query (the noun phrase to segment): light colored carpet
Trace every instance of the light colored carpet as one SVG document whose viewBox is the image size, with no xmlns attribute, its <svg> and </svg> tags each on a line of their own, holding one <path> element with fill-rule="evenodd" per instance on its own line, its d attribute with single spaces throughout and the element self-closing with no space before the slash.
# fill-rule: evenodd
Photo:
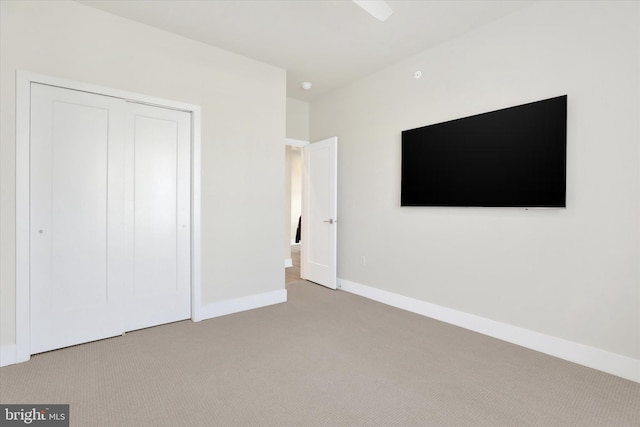
<svg viewBox="0 0 640 427">
<path fill-rule="evenodd" d="M 28 363 L 0 368 L 0 403 L 70 403 L 71 426 L 505 426 L 640 426 L 640 384 L 638 384 L 340 291 L 333 291 L 302 281 L 288 284 L 290 302 L 196 323 L 185 321 L 134 332 L 118 337 L 34 356 Z"/>
</svg>

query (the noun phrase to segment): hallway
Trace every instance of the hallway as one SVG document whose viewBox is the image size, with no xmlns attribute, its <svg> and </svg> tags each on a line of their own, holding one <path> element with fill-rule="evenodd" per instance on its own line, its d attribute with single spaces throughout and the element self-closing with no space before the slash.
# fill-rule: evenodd
<svg viewBox="0 0 640 427">
<path fill-rule="evenodd" d="M 285 268 L 285 284 L 300 280 L 300 255 L 301 245 L 292 245 L 291 248 L 292 267 Z"/>
</svg>

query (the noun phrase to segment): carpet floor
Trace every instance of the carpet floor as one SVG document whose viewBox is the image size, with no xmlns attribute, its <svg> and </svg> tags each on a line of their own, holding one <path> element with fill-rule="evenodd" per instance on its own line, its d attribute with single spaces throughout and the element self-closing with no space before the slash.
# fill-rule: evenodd
<svg viewBox="0 0 640 427">
<path fill-rule="evenodd" d="M 29 362 L 0 368 L 0 403 L 69 403 L 71 426 L 640 426 L 640 388 L 639 384 L 341 291 L 332 291 L 302 280 L 287 284 L 289 302 L 195 323 L 184 321 L 133 332 L 126 335 L 36 355 Z"/>
</svg>

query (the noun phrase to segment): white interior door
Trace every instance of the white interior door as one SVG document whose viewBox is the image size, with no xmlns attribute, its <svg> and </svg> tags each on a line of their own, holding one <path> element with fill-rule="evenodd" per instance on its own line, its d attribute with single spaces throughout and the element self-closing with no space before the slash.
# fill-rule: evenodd
<svg viewBox="0 0 640 427">
<path fill-rule="evenodd" d="M 337 255 L 337 137 L 332 137 L 303 147 L 303 194 L 301 262 L 301 274 L 302 278 L 336 290 Z"/>
<path fill-rule="evenodd" d="M 190 318 L 190 113 L 131 103 L 121 99 L 33 83 L 31 92 L 30 265 L 31 354 L 117 335 L 127 331 L 183 319 Z"/>
</svg>

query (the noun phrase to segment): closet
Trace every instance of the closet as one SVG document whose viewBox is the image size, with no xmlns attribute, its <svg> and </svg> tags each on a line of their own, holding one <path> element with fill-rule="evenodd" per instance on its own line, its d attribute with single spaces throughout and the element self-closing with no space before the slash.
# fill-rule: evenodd
<svg viewBox="0 0 640 427">
<path fill-rule="evenodd" d="M 190 295 L 191 153 L 191 113 L 132 102 L 120 98 L 41 84 L 31 83 L 30 142 L 30 192 L 29 196 L 30 224 L 30 325 L 32 354 L 122 334 L 128 331 L 189 318 L 191 311 Z"/>
</svg>

